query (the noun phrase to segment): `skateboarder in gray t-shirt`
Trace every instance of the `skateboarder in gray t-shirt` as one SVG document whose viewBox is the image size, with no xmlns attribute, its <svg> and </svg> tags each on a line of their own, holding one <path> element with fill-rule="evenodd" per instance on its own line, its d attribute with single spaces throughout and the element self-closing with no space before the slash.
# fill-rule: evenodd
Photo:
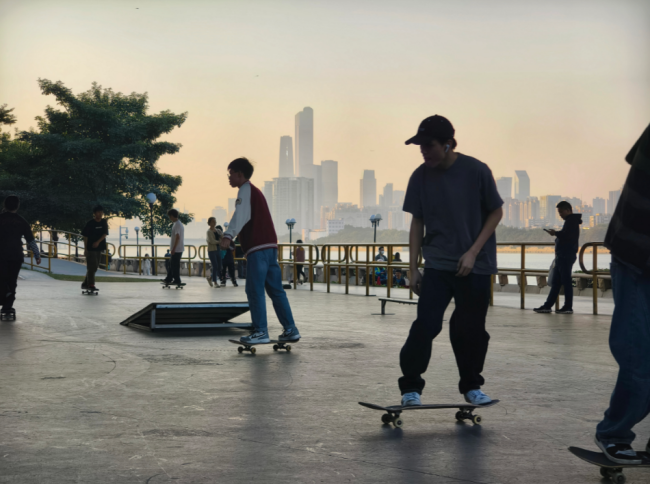
<svg viewBox="0 0 650 484">
<path fill-rule="evenodd" d="M 418 405 L 425 382 L 421 375 L 426 372 L 431 355 L 432 341 L 441 332 L 444 313 L 453 297 L 455 308 L 450 320 L 450 337 L 460 375 L 459 389 L 467 402 L 480 405 L 492 402 L 481 390 L 484 380 L 481 375 L 488 347 L 489 335 L 484 328 L 490 295 L 491 275 L 496 273 L 496 240 L 494 232 L 502 216 L 503 202 L 498 193 L 492 173 L 487 165 L 474 158 L 456 152 L 455 129 L 446 118 L 436 115 L 422 121 L 417 134 L 405 143 L 419 145 L 424 161 L 411 176 L 405 197 L 403 210 L 413 215 L 410 231 L 410 272 L 412 289 L 419 297 L 417 315 L 400 355 L 400 364 L 403 375 L 399 380 L 403 405 Z M 422 250 L 425 260 L 424 277 L 417 269 L 417 255 Z"/>
</svg>

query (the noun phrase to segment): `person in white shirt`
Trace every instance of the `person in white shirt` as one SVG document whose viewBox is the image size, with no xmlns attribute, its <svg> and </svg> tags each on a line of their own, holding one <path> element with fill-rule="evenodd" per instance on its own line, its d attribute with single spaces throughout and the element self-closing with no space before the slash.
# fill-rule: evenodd
<svg viewBox="0 0 650 484">
<path fill-rule="evenodd" d="M 184 226 L 178 217 L 180 213 L 175 209 L 168 210 L 168 216 L 173 223 L 170 246 L 171 258 L 171 270 L 162 282 L 169 285 L 170 284 L 181 285 L 180 268 L 181 259 L 184 249 Z"/>
<path fill-rule="evenodd" d="M 149 254 L 147 253 L 144 258 L 142 265 L 143 274 L 146 276 L 150 276 L 151 274 L 151 261 L 149 257 Z"/>
</svg>

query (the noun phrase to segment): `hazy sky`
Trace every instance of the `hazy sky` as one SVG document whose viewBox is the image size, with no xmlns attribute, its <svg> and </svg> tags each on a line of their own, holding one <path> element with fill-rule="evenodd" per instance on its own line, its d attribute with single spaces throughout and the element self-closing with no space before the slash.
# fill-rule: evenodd
<svg viewBox="0 0 650 484">
<path fill-rule="evenodd" d="M 516 168 L 529 171 L 532 195 L 582 196 L 589 201 L 621 186 L 629 169 L 622 159 L 650 120 L 650 7 L 643 1 L 414 1 L 244 1 L 132 1 L 0 0 L 0 102 L 15 108 L 19 129 L 27 129 L 52 99 L 41 95 L 36 82 L 39 77 L 63 82 L 77 93 L 88 89 L 93 81 L 120 92 L 148 92 L 152 111 L 189 112 L 188 121 L 166 138 L 184 145 L 178 154 L 160 159 L 160 170 L 184 177 L 177 204 L 201 218 L 236 194 L 225 179 L 227 163 L 242 154 L 257 162 L 253 182 L 259 186 L 278 174 L 279 137 L 294 134 L 294 115 L 307 105 L 315 109 L 314 161 L 331 159 L 339 161 L 339 201 L 359 203 L 359 181 L 364 169 L 376 169 L 379 193 L 387 181 L 404 190 L 411 172 L 421 163 L 418 148 L 404 145 L 423 118 L 437 113 L 448 117 L 456 128 L 459 151 L 487 162 L 496 177 L 511 176 Z"/>
</svg>

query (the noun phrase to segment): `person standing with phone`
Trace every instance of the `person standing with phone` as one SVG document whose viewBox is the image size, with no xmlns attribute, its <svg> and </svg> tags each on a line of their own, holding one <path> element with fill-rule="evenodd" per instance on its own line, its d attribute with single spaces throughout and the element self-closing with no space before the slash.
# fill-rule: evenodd
<svg viewBox="0 0 650 484">
<path fill-rule="evenodd" d="M 420 405 L 420 396 L 425 385 L 422 374 L 426 372 L 431 356 L 433 339 L 441 332 L 444 313 L 453 297 L 455 308 L 450 320 L 450 336 L 460 375 L 459 390 L 467 402 L 477 405 L 486 404 L 492 401 L 481 389 L 485 381 L 481 374 L 488 349 L 489 335 L 485 329 L 492 275 L 497 273 L 495 230 L 503 214 L 503 202 L 497 191 L 495 180 L 489 167 L 475 158 L 456 152 L 455 129 L 446 118 L 436 115 L 422 121 L 415 136 L 405 143 L 419 145 L 424 162 L 411 175 L 405 197 L 403 210 L 413 215 L 409 236 L 411 288 L 419 295 L 417 315 L 400 355 L 400 364 L 403 375 L 399 380 L 403 406 Z M 425 259 L 424 276 L 420 274 L 417 262 L 421 248 Z"/>
<path fill-rule="evenodd" d="M 551 313 L 553 305 L 559 296 L 560 289 L 563 285 L 565 291 L 565 302 L 562 308 L 557 310 L 557 314 L 573 314 L 573 298 L 572 269 L 577 257 L 576 255 L 579 247 L 580 224 L 582 224 L 582 213 L 574 214 L 570 203 L 566 201 L 561 201 L 556 206 L 559 216 L 565 221 L 562 230 L 544 229 L 549 234 L 556 237 L 555 250 L 556 255 L 552 278 L 549 282 L 551 288 L 546 301 L 541 307 L 533 309 L 538 313 Z"/>
</svg>

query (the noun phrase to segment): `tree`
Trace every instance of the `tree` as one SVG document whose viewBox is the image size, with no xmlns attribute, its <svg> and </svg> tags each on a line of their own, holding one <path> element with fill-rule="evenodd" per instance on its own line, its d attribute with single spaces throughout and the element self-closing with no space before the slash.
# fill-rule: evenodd
<svg viewBox="0 0 650 484">
<path fill-rule="evenodd" d="M 38 82 L 43 95 L 53 95 L 62 110 L 47 106 L 44 116 L 37 117 L 38 130 L 21 131 L 15 140 L 3 140 L 0 149 L 0 196 L 15 194 L 21 197 L 21 212 L 29 221 L 37 226 L 79 233 L 91 216 L 93 206 L 101 203 L 107 217 L 141 218 L 143 234 L 151 235 L 151 212 L 144 196 L 150 192 L 155 193 L 158 200 L 154 207 L 154 229 L 157 234 L 171 234 L 171 225 L 165 213 L 177 202 L 174 194 L 182 183 L 182 178 L 158 172 L 156 163 L 162 155 L 178 153 L 181 145 L 157 139 L 185 123 L 188 113 L 176 114 L 166 110 L 156 114 L 147 114 L 148 95 L 134 93 L 127 95 L 103 88 L 95 83 L 87 92 L 76 95 L 62 83 L 39 78 Z M 15 123 L 15 119 L 3 105 L 0 115 Z M 192 220 L 192 214 L 181 214 L 180 218 L 184 224 Z"/>
</svg>

